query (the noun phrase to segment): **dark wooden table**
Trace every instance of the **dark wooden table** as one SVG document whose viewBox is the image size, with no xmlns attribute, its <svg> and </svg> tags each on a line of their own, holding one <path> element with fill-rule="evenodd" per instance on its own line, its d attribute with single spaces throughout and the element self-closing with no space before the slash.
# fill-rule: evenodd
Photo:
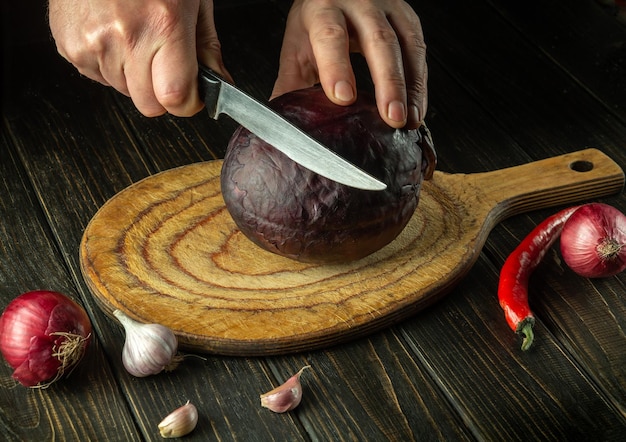
<svg viewBox="0 0 626 442">
<path fill-rule="evenodd" d="M 127 98 L 82 77 L 56 53 L 45 23 L 45 4 L 30 2 L 3 2 L 2 111 L 0 143 L 0 308 L 24 291 L 40 288 L 62 291 L 85 305 L 95 327 L 95 338 L 85 358 L 71 377 L 45 389 L 26 389 L 12 381 L 10 367 L 0 363 L 0 437 L 4 440 L 160 440 L 156 424 L 170 411 L 189 400 L 199 408 L 200 423 L 187 440 L 622 440 L 626 432 L 626 274 L 596 281 L 577 277 L 551 254 L 531 278 L 532 306 L 538 316 L 534 349 L 522 353 L 519 339 L 506 326 L 496 299 L 498 272 L 507 254 L 539 222 L 557 207 L 512 217 L 494 228 L 474 268 L 444 299 L 407 320 L 371 336 L 323 350 L 273 357 L 226 357 L 215 355 L 188 359 L 176 371 L 142 379 L 128 375 L 119 360 L 124 336 L 117 323 L 100 312 L 79 271 L 78 250 L 83 230 L 98 208 L 116 193 L 147 176 L 178 166 L 221 157 L 234 126 L 229 120 L 209 121 L 204 113 L 190 119 L 141 117 Z M 440 171 L 469 173 L 504 168 L 590 147 L 598 147 L 626 169 L 626 30 L 592 0 L 450 1 L 414 1 L 424 26 L 429 52 L 430 107 L 427 119 L 438 148 Z M 216 13 L 226 61 L 238 84 L 259 98 L 267 98 L 273 84 L 288 1 L 222 3 Z M 304 400 L 296 411 L 279 416 L 259 407 L 259 394 L 277 385 L 307 363 L 313 367 L 303 375 Z M 626 211 L 624 192 L 601 200 Z M 367 87 L 368 77 L 357 59 L 360 81 Z"/>
</svg>

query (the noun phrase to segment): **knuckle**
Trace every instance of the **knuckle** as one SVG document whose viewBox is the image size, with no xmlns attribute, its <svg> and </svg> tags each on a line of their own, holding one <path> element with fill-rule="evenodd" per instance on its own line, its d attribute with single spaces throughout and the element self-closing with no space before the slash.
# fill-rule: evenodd
<svg viewBox="0 0 626 442">
<path fill-rule="evenodd" d="M 371 32 L 371 41 L 376 45 L 382 45 L 389 46 L 398 45 L 398 38 L 396 32 L 392 28 L 388 27 L 382 28 L 383 27 L 376 29 Z"/>
<path fill-rule="evenodd" d="M 412 79 L 407 85 L 407 94 L 410 100 L 415 102 L 419 102 L 427 93 L 427 74 L 425 71 L 422 76 Z"/>
<path fill-rule="evenodd" d="M 157 2 L 157 4 L 150 4 L 149 10 L 139 11 L 134 18 L 129 20 L 128 14 L 118 13 L 113 13 L 112 18 L 109 22 L 93 32 L 95 39 L 104 42 L 113 42 L 131 50 L 142 44 L 159 44 L 159 40 L 162 42 L 166 41 L 175 31 L 180 23 L 181 19 L 175 7 L 175 2 Z M 147 39 L 151 41 L 144 41 Z"/>
<path fill-rule="evenodd" d="M 423 37 L 423 33 L 416 29 L 412 29 L 412 30 L 408 32 L 407 36 L 405 38 L 406 42 L 419 54 L 425 54 L 427 47 Z"/>
<path fill-rule="evenodd" d="M 415 104 L 419 106 L 422 104 L 425 99 L 426 94 L 426 90 L 424 86 L 420 85 L 413 84 L 407 86 L 407 96 L 409 103 Z"/>
<path fill-rule="evenodd" d="M 150 11 L 150 20 L 153 26 L 153 29 L 157 30 L 165 36 L 169 35 L 179 22 L 179 18 L 175 11 L 170 7 L 168 3 L 162 3 L 156 8 Z"/>
<path fill-rule="evenodd" d="M 155 89 L 156 104 L 166 111 L 173 115 L 184 117 L 193 115 L 201 109 L 202 105 L 193 88 L 182 83 L 178 84 L 171 84 L 166 88 L 159 90 Z"/>
<path fill-rule="evenodd" d="M 320 27 L 312 36 L 313 40 L 322 43 L 334 44 L 336 42 L 343 42 L 348 41 L 348 34 L 347 30 L 340 25 L 328 23 Z"/>
<path fill-rule="evenodd" d="M 57 44 L 57 49 L 60 54 L 77 68 L 82 73 L 86 70 L 92 67 L 92 60 L 97 60 L 101 57 L 98 55 L 103 52 L 101 49 L 94 51 L 91 44 L 74 41 L 63 44 Z"/>
<path fill-rule="evenodd" d="M 217 63 L 222 63 L 221 53 L 222 47 L 220 42 L 218 38 L 212 37 L 204 37 L 197 40 L 197 50 L 199 54 L 204 55 L 206 59 L 202 61 L 207 63 L 211 60 L 215 60 L 219 62 Z"/>
<path fill-rule="evenodd" d="M 189 92 L 179 87 L 171 87 L 167 89 L 156 94 L 159 102 L 164 108 L 169 109 L 183 109 L 185 106 L 189 98 Z"/>
</svg>

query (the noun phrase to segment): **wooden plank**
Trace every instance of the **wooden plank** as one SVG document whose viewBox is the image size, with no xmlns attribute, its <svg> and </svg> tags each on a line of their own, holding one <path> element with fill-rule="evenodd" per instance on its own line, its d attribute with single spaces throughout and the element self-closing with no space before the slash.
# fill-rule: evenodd
<svg viewBox="0 0 626 442">
<path fill-rule="evenodd" d="M 608 122 L 600 127 L 609 129 L 609 135 L 605 137 L 602 132 L 590 135 L 582 130 L 570 132 L 569 123 L 563 127 L 563 122 L 570 119 L 581 125 L 583 118 L 573 112 L 580 96 L 568 99 L 563 108 L 567 110 L 560 118 L 555 117 L 544 124 L 540 118 L 535 121 L 532 116 L 532 112 L 528 112 L 531 128 L 540 131 L 536 136 L 519 135 L 520 111 L 509 108 L 511 101 L 506 98 L 511 90 L 516 91 L 521 80 L 520 73 L 525 73 L 527 69 L 518 67 L 524 63 L 513 64 L 513 69 L 497 67 L 498 57 L 508 45 L 498 44 L 487 52 L 493 52 L 492 62 L 485 65 L 468 62 L 478 49 L 483 50 L 491 45 L 492 36 L 479 35 L 478 39 L 470 40 L 466 43 L 467 36 L 475 32 L 471 21 L 464 27 L 459 24 L 473 14 L 464 7 L 455 14 L 450 14 L 459 21 L 450 26 L 443 20 L 436 34 L 441 34 L 440 29 L 446 29 L 453 34 L 454 39 L 435 40 L 445 46 L 464 48 L 468 55 L 459 60 L 456 53 L 449 54 L 451 58 L 436 57 L 432 65 L 431 84 L 432 105 L 429 120 L 439 147 L 441 163 L 446 170 L 467 171 L 481 171 L 521 163 L 520 159 L 541 158 L 553 153 L 561 153 L 615 138 L 617 132 Z M 554 108 L 561 108 L 561 93 L 551 86 L 541 88 L 530 104 L 539 108 L 543 116 L 553 112 L 542 108 L 542 97 L 548 96 Z M 454 72 L 464 73 L 469 70 L 469 78 L 476 82 L 476 86 L 469 85 L 469 95 L 475 97 L 474 101 L 466 98 L 468 85 L 464 84 L 465 92 L 452 87 L 447 75 L 450 71 L 455 77 L 464 80 Z M 537 76 L 542 77 L 547 72 L 558 72 L 549 58 L 540 58 Z M 603 108 L 592 98 L 584 96 L 583 101 L 586 109 L 593 113 Z M 493 402 L 479 404 L 485 416 L 503 404 Z M 556 74 L 552 84 L 560 84 L 563 79 L 569 88 L 572 84 L 566 75 Z M 511 377 L 522 376 L 526 369 L 522 364 L 511 370 Z M 497 34 L 512 35 L 506 23 L 500 23 Z M 533 49 L 522 42 L 526 63 Z M 559 361 L 556 365 L 565 364 L 560 370 L 575 370 L 568 362 Z M 449 338 L 450 342 L 463 340 L 463 331 Z M 556 120 L 562 129 L 552 133 L 550 124 Z M 541 387 L 527 398 L 536 403 L 536 396 L 541 394 Z M 437 55 L 438 45 L 429 42 L 429 49 Z M 481 423 L 485 434 L 490 434 L 489 423 Z M 439 346 L 446 348 L 449 340 L 438 339 Z M 504 114 L 507 118 L 504 125 L 495 117 Z M 484 78 L 485 70 L 500 69 Z M 517 406 L 511 396 L 506 396 L 512 407 Z M 516 48 L 519 43 L 517 39 L 507 42 Z M 494 305 L 496 316 L 500 314 L 498 305 Z M 446 310 L 442 308 L 435 310 L 443 315 Z M 530 224 L 527 217 L 521 226 Z M 437 335 L 435 326 L 431 331 L 433 336 Z M 519 144 L 510 135 L 522 140 Z M 507 410 L 512 416 L 516 416 L 515 411 Z M 494 18 L 492 13 L 489 17 L 489 24 Z M 508 155 L 502 156 L 501 151 L 506 151 Z M 447 21 L 450 16 L 442 14 Z M 478 9 L 479 15 L 485 11 Z M 535 375 L 541 376 L 539 369 Z M 563 133 L 569 136 L 562 139 Z M 420 3 L 422 9 L 427 7 Z"/>
<path fill-rule="evenodd" d="M 311 440 L 369 440 L 373 441 L 394 440 L 402 441 L 423 440 L 471 440 L 472 436 L 441 390 L 434 386 L 420 362 L 415 360 L 412 349 L 403 344 L 394 333 L 387 331 L 375 335 L 370 339 L 360 339 L 348 344 L 317 352 L 309 352 L 296 356 L 275 357 L 270 359 L 270 364 L 278 379 L 285 380 L 307 363 L 312 366 L 301 377 L 304 393 L 302 402 L 297 413 Z"/>
<path fill-rule="evenodd" d="M 122 336 L 113 323 L 100 318 L 105 343 L 124 389 L 130 398 L 145 439 L 157 439 L 153 424 L 161 417 L 161 405 L 171 405 L 187 398 L 199 402 L 206 418 L 191 439 L 203 440 L 207 437 L 277 439 L 286 422 L 293 440 L 305 439 L 304 434 L 366 434 L 357 428 L 365 422 L 367 434 L 394 435 L 393 427 L 401 428 L 397 433 L 411 437 L 421 425 L 455 439 L 451 425 L 461 420 L 479 436 L 492 439 L 503 426 L 516 426 L 519 419 L 538 418 L 537 435 L 573 435 L 577 428 L 596 429 L 587 417 L 597 409 L 601 423 L 610 417 L 606 397 L 592 398 L 589 379 L 555 341 L 547 341 L 547 363 L 540 358 L 527 362 L 515 353 L 517 342 L 506 327 L 498 328 L 487 341 L 467 337 L 472 323 L 482 331 L 500 323 L 499 309 L 488 296 L 473 302 L 476 292 L 492 293 L 496 272 L 482 258 L 469 283 L 480 282 L 486 273 L 492 276 L 473 291 L 464 287 L 453 293 L 450 300 L 421 314 L 398 330 L 408 333 L 409 352 L 398 343 L 394 335 L 385 342 L 373 341 L 377 351 L 369 349 L 369 340 L 357 341 L 357 345 L 367 347 L 352 354 L 353 346 L 335 348 L 306 358 L 315 366 L 343 368 L 323 371 L 324 380 L 304 385 L 320 397 L 291 416 L 254 413 L 258 385 L 270 387 L 300 367 L 302 360 L 294 356 L 268 362 L 284 361 L 285 369 L 270 369 L 257 359 L 212 358 L 204 362 L 187 360 L 179 372 L 143 380 L 132 379 L 124 374 L 117 357 Z M 443 4 L 433 14 L 448 13 L 452 23 L 438 22 L 456 38 L 435 39 L 429 44 L 444 66 L 433 70 L 433 128 L 443 166 L 452 171 L 489 170 L 551 155 L 606 141 L 620 164 L 624 164 L 616 141 L 623 132 L 604 111 L 592 125 L 577 113 L 580 94 L 559 104 L 560 95 L 554 92 L 555 78 L 550 60 L 540 57 L 541 68 L 529 80 L 533 85 L 542 79 L 546 65 L 553 85 L 539 90 L 546 93 L 549 109 L 566 109 L 563 116 L 543 122 L 528 111 L 542 103 L 540 94 L 517 111 L 506 107 L 517 101 L 507 99 L 507 88 L 524 82 L 516 69 L 504 69 L 485 76 L 482 66 L 472 62 L 472 52 L 490 46 L 489 38 L 472 36 L 477 26 L 468 17 L 483 15 L 485 9 L 446 11 Z M 77 278 L 76 248 L 82 227 L 100 204 L 133 181 L 155 171 L 198 158 L 213 157 L 206 147 L 159 156 L 156 147 L 131 137 L 125 109 L 120 111 L 106 95 L 94 94 L 95 102 L 112 103 L 113 116 L 98 109 L 92 122 L 82 114 L 90 107 L 73 103 L 90 95 L 80 85 L 73 94 L 44 93 L 44 98 L 54 103 L 51 110 L 68 116 L 47 118 L 45 110 L 11 125 L 37 187 L 73 276 Z M 407 375 L 387 374 L 401 377 L 379 403 L 376 392 L 390 381 L 380 380 L 391 353 L 403 355 L 393 367 L 406 366 Z M 48 121 L 64 146 L 33 148 L 37 143 L 46 143 L 45 135 L 30 134 L 39 128 L 37 121 Z M 508 224 L 513 233 L 498 229 L 510 243 L 537 218 L 521 217 Z M 579 404 L 566 394 L 570 384 L 550 376 L 543 382 L 545 372 L 553 371 L 574 384 L 582 399 Z M 522 387 L 516 379 L 534 382 L 522 396 L 535 410 L 518 410 L 517 392 Z M 428 405 L 439 397 L 452 404 L 459 416 L 453 417 L 447 404 L 431 416 Z M 451 86 L 446 71 L 464 83 L 466 69 L 470 95 Z M 172 144 L 162 143 L 173 151 L 186 144 L 187 129 L 180 129 Z M 453 358 L 468 345 L 481 343 L 488 347 L 488 358 L 479 350 L 468 350 Z M 57 180 L 40 177 L 64 166 L 70 169 Z M 554 425 L 552 418 L 565 417 L 553 434 L 541 430 Z M 403 387 L 418 372 L 424 374 L 411 390 Z M 581 99 L 593 115 L 598 107 L 591 98 Z M 524 61 L 513 65 L 526 68 L 532 49 L 526 45 Z M 520 115 L 531 116 L 522 120 L 532 134 L 519 133 Z M 52 75 L 51 84 L 66 84 L 66 75 Z M 607 339 L 600 336 L 598 342 L 610 351 L 608 358 L 614 358 L 616 347 L 605 347 Z M 420 402 L 420 391 L 433 391 L 425 405 Z M 609 439 L 617 423 L 613 422 L 604 433 Z M 492 238 L 492 249 L 499 250 L 499 236 Z M 110 132 L 118 124 L 130 133 Z M 332 401 L 341 401 L 341 405 L 327 405 L 327 390 Z M 508 45 L 497 43 L 492 57 Z M 393 415 L 386 419 L 387 404 L 392 403 Z M 423 367 L 436 367 L 443 360 L 442 369 L 425 371 Z M 511 35 L 506 25 L 501 27 L 505 39 Z M 476 395 L 476 389 L 489 388 L 484 395 Z M 263 77 L 258 82 L 271 85 L 271 79 Z M 493 13 L 480 19 L 492 23 Z M 425 342 L 428 352 L 415 347 Z M 350 415 L 348 420 L 340 419 L 342 411 Z M 466 430 L 460 430 L 459 439 L 467 437 Z M 414 363 L 407 355 L 422 357 Z M 547 111 L 540 111 L 541 117 L 551 117 Z M 480 106 L 481 101 L 489 103 L 486 110 Z M 84 153 L 78 151 L 91 143 Z M 565 407 L 575 407 L 571 414 Z M 461 59 L 451 61 L 447 55 Z M 432 374 L 438 385 L 432 385 Z M 156 153 L 144 154 L 152 148 Z M 412 403 L 420 405 L 412 411 Z M 554 134 L 549 130 L 556 123 Z"/>
<path fill-rule="evenodd" d="M 593 436 L 599 440 L 619 440 L 626 425 L 626 418 L 616 411 L 609 398 L 599 390 L 593 378 L 583 371 L 568 352 L 553 337 L 540 321 L 535 327 L 538 343 L 527 352 L 520 351 L 518 338 L 505 323 L 495 295 L 498 269 L 480 259 L 474 269 L 455 291 L 442 301 L 438 314 L 421 314 L 401 327 L 403 334 L 431 375 L 452 396 L 451 400 L 458 408 L 478 440 L 569 440 L 581 435 Z M 455 340 L 459 343 L 453 346 L 442 345 Z"/>
<path fill-rule="evenodd" d="M 438 144 L 440 159 L 454 166 L 456 156 L 462 158 L 461 167 L 466 159 L 457 152 L 473 148 L 481 162 L 483 150 L 495 149 L 491 157 L 498 161 L 507 161 L 491 140 L 503 127 L 515 142 L 510 146 L 502 147 L 508 154 L 517 150 L 516 146 L 532 157 L 575 148 L 580 145 L 595 145 L 611 155 L 623 168 L 626 163 L 624 144 L 626 137 L 623 124 L 615 118 L 615 114 L 593 95 L 588 93 L 589 88 L 574 81 L 577 71 L 568 73 L 543 54 L 537 54 L 528 41 L 533 36 L 520 36 L 510 30 L 505 22 L 500 24 L 489 7 L 476 3 L 469 5 L 459 2 L 444 4 L 420 3 L 420 12 L 425 25 L 434 29 L 445 25 L 448 32 L 427 32 L 430 52 L 463 86 L 475 98 L 476 108 L 481 107 L 494 116 L 490 121 L 482 122 L 483 112 L 472 112 L 470 106 L 458 107 L 464 102 L 456 89 L 444 81 L 436 63 L 430 63 L 436 69 L 430 76 L 432 104 L 430 126 L 436 140 L 438 134 L 446 135 L 446 125 L 454 124 L 455 130 L 448 137 L 450 144 Z M 550 333 L 561 341 L 557 343 L 561 357 L 549 360 L 547 365 L 538 369 L 537 376 L 545 370 L 562 372 L 572 358 L 574 373 L 582 366 L 586 382 L 599 386 L 603 404 L 618 411 L 619 417 L 605 432 L 623 428 L 623 397 L 626 387 L 618 367 L 623 366 L 626 343 L 620 318 L 624 308 L 624 298 L 609 295 L 623 286 L 622 276 L 610 281 L 582 283 L 558 272 L 540 278 L 533 286 L 539 299 L 533 305 Z M 512 219 L 495 229 L 488 241 L 485 251 L 498 269 L 506 256 L 531 228 L 551 211 L 541 211 L 536 214 Z M 623 194 L 603 200 L 625 211 L 626 205 Z M 488 33 L 466 19 L 471 15 L 479 16 L 483 22 L 490 24 Z M 508 368 L 514 380 L 525 375 L 515 371 L 532 370 L 524 363 L 516 369 Z M 557 29 L 562 16 L 555 13 L 551 17 Z M 509 395 L 512 390 L 503 391 L 504 401 L 515 399 Z M 516 407 L 511 401 L 510 405 L 498 404 L 498 410 Z M 532 20 L 533 15 L 525 5 L 526 20 Z M 489 290 L 494 296 L 497 285 L 494 280 Z M 587 65 L 593 61 L 583 57 L 579 62 Z M 571 432 L 580 425 L 570 420 Z M 478 302 L 474 308 L 479 311 L 486 310 Z M 494 326 L 488 321 L 483 324 L 486 330 Z M 558 392 L 569 387 L 554 385 Z M 468 277 L 478 279 L 476 269 Z M 578 293 L 578 301 L 570 299 L 574 293 Z M 500 308 L 485 301 L 494 311 Z M 453 295 L 446 303 L 456 302 Z M 458 317 L 464 320 L 464 313 L 457 313 Z M 582 407 L 596 407 L 591 402 Z M 517 423 L 520 416 L 510 418 Z M 474 126 L 474 131 L 462 129 Z M 517 100 L 511 95 L 519 92 Z M 530 403 L 541 403 L 527 398 Z M 526 90 L 522 96 L 521 84 Z M 521 107 L 509 103 L 522 103 Z M 587 425 L 582 419 L 580 427 Z"/>
<path fill-rule="evenodd" d="M 18 384 L 11 376 L 13 370 L 2 360 L 0 368 L 0 433 L 6 441 L 30 440 L 48 440 L 52 435 L 65 440 L 87 440 L 95 435 L 107 439 L 115 439 L 120 434 L 132 434 L 137 430 L 134 420 L 117 385 L 97 334 L 92 340 L 83 360 L 70 377 L 59 381 L 46 389 L 29 389 Z M 78 294 L 47 225 L 37 197 L 15 153 L 15 149 L 8 137 L 5 126 L 0 132 L 0 216 L 2 222 L 0 229 L 0 310 L 21 293 L 37 289 L 48 289 L 61 292 L 80 302 Z M 102 406 L 103 401 L 109 405 L 105 410 Z"/>
<path fill-rule="evenodd" d="M 12 134 L 19 142 L 22 155 L 38 187 L 61 246 L 67 253 L 70 266 L 73 259 L 72 249 L 79 236 L 79 226 L 89 218 L 90 212 L 121 186 L 149 172 L 141 159 L 140 150 L 126 134 L 114 129 L 126 117 L 117 113 L 110 101 L 97 85 L 83 89 L 77 81 L 72 92 L 59 92 L 43 95 L 51 105 L 41 110 L 34 104 L 25 105 L 26 112 L 10 123 Z M 299 426 L 294 426 L 292 417 L 258 413 L 259 419 L 250 419 L 250 413 L 258 408 L 259 386 L 272 386 L 276 380 L 269 379 L 270 373 L 262 370 L 262 360 L 251 360 L 212 358 L 206 363 L 190 360 L 174 373 L 144 380 L 134 380 L 124 373 L 118 358 L 122 337 L 112 321 L 99 318 L 101 332 L 122 388 L 130 398 L 130 403 L 141 430 L 141 437 L 149 440 L 157 438 L 154 425 L 168 407 L 190 398 L 202 412 L 199 427 L 193 435 L 194 440 L 203 440 L 212 435 L 224 438 L 249 438 L 251 433 L 260 440 L 299 440 Z M 49 121 L 48 125 L 59 130 L 51 133 L 60 138 L 51 144 L 44 139 L 49 134 L 40 134 L 34 129 L 40 121 Z M 89 102 L 99 102 L 103 110 L 87 116 L 83 106 Z M 40 176 L 63 165 L 68 169 L 58 177 Z M 100 171 L 101 175 L 95 176 L 79 173 L 80 169 Z M 331 430 L 336 434 L 342 434 L 344 429 L 337 425 Z M 56 106 L 62 107 L 62 115 L 57 115 Z M 88 163 L 96 167 L 77 167 Z M 333 413 L 325 412 L 324 421 Z M 446 428 L 439 428 L 439 432 L 447 432 Z M 324 422 L 313 422 L 316 427 Z M 107 137 L 103 140 L 101 133 L 106 133 Z M 89 123 L 90 118 L 99 123 Z"/>
</svg>

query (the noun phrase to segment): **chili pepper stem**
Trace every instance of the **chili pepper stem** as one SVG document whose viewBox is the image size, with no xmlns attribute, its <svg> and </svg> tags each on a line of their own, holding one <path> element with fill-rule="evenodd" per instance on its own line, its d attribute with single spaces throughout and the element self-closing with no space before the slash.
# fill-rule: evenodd
<svg viewBox="0 0 626 442">
<path fill-rule="evenodd" d="M 521 347 L 522 351 L 527 351 L 532 345 L 534 341 L 534 334 L 533 330 L 534 322 L 533 320 L 524 320 L 520 325 L 517 332 L 523 336 L 522 344 Z"/>
</svg>

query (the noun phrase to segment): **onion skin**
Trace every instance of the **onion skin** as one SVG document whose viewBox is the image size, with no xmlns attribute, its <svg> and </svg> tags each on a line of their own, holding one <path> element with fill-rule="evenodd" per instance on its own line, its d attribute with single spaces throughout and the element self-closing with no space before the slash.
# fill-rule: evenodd
<svg viewBox="0 0 626 442">
<path fill-rule="evenodd" d="M 12 377 L 26 387 L 40 386 L 45 387 L 75 366 L 81 358 L 88 344 L 91 333 L 91 324 L 84 309 L 65 295 L 56 292 L 39 290 L 25 293 L 17 297 L 9 304 L 0 318 L 0 350 L 8 364 L 15 370 Z M 70 356 L 63 361 L 57 355 L 64 344 L 75 336 L 77 345 Z"/>
<path fill-rule="evenodd" d="M 388 127 L 380 117 L 373 96 L 360 92 L 356 103 L 350 106 L 338 106 L 329 101 L 320 86 L 289 92 L 271 101 L 270 107 L 349 161 L 387 184 L 387 190 L 369 191 L 352 188 L 325 178 L 299 165 L 243 127 L 236 131 L 230 141 L 224 161 L 221 176 L 221 189 L 227 209 L 242 233 L 259 246 L 273 253 L 303 262 L 322 263 L 338 263 L 358 260 L 384 247 L 403 230 L 417 207 L 422 180 L 431 178 L 436 162 L 436 155 L 428 130 L 423 126 L 418 130 L 399 130 Z"/>
<path fill-rule="evenodd" d="M 560 248 L 565 263 L 576 273 L 581 276 L 591 278 L 609 277 L 619 273 L 626 269 L 626 216 L 617 209 L 609 205 L 600 203 L 591 203 L 582 206 L 570 216 L 562 230 Z"/>
</svg>

